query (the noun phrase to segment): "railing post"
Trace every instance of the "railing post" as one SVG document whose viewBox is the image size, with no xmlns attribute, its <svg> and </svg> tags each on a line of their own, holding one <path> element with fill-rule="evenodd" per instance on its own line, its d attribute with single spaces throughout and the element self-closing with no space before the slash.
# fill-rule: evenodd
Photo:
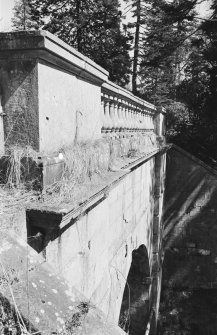
<svg viewBox="0 0 217 335">
<path fill-rule="evenodd" d="M 157 107 L 157 111 L 155 115 L 154 123 L 154 127 L 156 135 L 160 137 L 163 137 L 165 134 L 165 118 L 166 110 L 162 107 Z"/>
<path fill-rule="evenodd" d="M 121 99 L 118 99 L 117 106 L 117 111 L 119 123 L 118 132 L 119 130 L 119 134 L 120 136 L 123 130 L 123 121 L 122 106 Z"/>
<path fill-rule="evenodd" d="M 114 113 L 114 121 L 113 119 L 114 125 L 114 129 L 115 133 L 118 133 L 120 128 L 119 125 L 118 109 L 118 101 L 117 97 L 113 97 Z"/>
<path fill-rule="evenodd" d="M 104 117 L 105 123 L 105 131 L 106 133 L 110 133 L 111 131 L 111 126 L 110 111 L 109 100 L 109 96 L 107 95 L 105 95 L 105 119 Z"/>
<path fill-rule="evenodd" d="M 101 128 L 101 132 L 104 133 L 105 133 L 106 129 L 106 124 L 105 109 L 105 98 L 103 92 L 101 95 L 101 124 L 102 122 Z"/>
</svg>

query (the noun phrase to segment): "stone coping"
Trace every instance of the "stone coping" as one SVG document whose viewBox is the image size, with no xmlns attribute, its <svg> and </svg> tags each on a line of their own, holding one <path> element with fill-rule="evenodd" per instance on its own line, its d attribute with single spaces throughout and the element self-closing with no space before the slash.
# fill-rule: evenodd
<svg viewBox="0 0 217 335">
<path fill-rule="evenodd" d="M 138 97 L 137 97 L 131 92 L 126 89 L 123 88 L 110 81 L 105 82 L 107 83 L 103 83 L 102 88 L 102 92 L 109 94 L 113 94 L 118 98 L 126 99 L 132 101 L 137 104 L 146 108 L 151 112 L 156 113 L 157 109 L 154 105 Z"/>
<path fill-rule="evenodd" d="M 59 225 L 59 228 L 62 229 L 68 225 L 71 220 L 74 222 L 78 220 L 79 218 L 101 202 L 106 199 L 110 191 L 126 177 L 130 173 L 137 168 L 149 160 L 157 154 L 165 152 L 171 147 L 166 145 L 161 148 L 156 148 L 146 154 L 142 155 L 141 157 L 122 167 L 119 172 L 115 173 L 115 179 L 112 181 L 105 187 L 100 190 L 90 197 L 77 207 L 73 208 L 65 208 L 63 204 L 58 207 L 42 206 L 38 207 L 32 206 L 28 207 L 27 210 L 28 215 L 36 217 L 40 215 L 44 216 L 49 215 L 56 216 L 57 220 L 56 224 Z"/>
<path fill-rule="evenodd" d="M 0 33 L 0 59 L 11 58 L 15 59 L 19 58 L 23 59 L 28 58 L 37 58 L 48 62 L 52 64 L 63 68 L 63 70 L 72 72 L 78 76 L 83 77 L 92 81 L 97 80 L 101 83 L 107 81 L 108 75 L 110 73 L 90 59 L 79 52 L 60 39 L 47 31 L 39 30 L 37 31 L 28 31 L 8 32 Z"/>
<path fill-rule="evenodd" d="M 47 31 L 41 30 L 34 31 L 24 31 L 6 32 L 0 33 L 0 59 L 23 59 L 21 60 L 30 59 L 37 59 L 41 62 L 45 62 L 55 66 L 60 67 L 64 70 L 72 73 L 79 77 L 83 78 L 98 85 L 102 85 L 102 92 L 115 95 L 117 98 L 124 99 L 137 104 L 147 109 L 148 111 L 156 114 L 157 108 L 152 104 L 136 96 L 131 92 L 115 84 L 108 80 L 109 72 L 97 64 L 89 58 L 85 56 L 59 38 Z"/>
</svg>

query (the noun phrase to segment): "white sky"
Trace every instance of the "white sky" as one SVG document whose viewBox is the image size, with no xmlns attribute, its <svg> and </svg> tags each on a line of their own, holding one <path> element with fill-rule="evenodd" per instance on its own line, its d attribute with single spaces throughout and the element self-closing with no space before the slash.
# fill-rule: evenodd
<svg viewBox="0 0 217 335">
<path fill-rule="evenodd" d="M 207 16 L 211 15 L 210 6 L 210 0 L 203 0 L 201 4 L 196 7 L 196 9 L 201 17 L 209 17 Z M 129 2 L 127 5 L 124 1 L 125 0 L 120 0 L 121 8 L 123 14 L 124 16 L 126 12 L 126 20 L 129 21 L 131 16 L 129 11 L 128 10 L 129 6 Z M 166 1 L 170 2 L 173 0 L 168 0 Z"/>
<path fill-rule="evenodd" d="M 10 30 L 11 26 L 10 20 L 13 14 L 12 10 L 14 6 L 15 0 L 0 0 L 0 31 L 6 31 Z M 209 9 L 209 5 L 210 1 L 208 0 L 204 0 L 202 4 L 197 7 L 199 8 L 197 8 L 200 14 L 200 16 L 206 17 L 209 16 L 210 12 Z M 126 2 L 125 4 L 123 0 L 120 0 L 122 10 L 123 14 L 127 11 L 125 9 L 126 7 Z M 128 21 L 130 18 L 130 13 L 128 13 L 127 18 Z M 171 0 L 167 0 L 169 1 Z"/>
<path fill-rule="evenodd" d="M 0 31 L 6 31 L 10 30 L 11 25 L 10 20 L 13 14 L 12 10 L 14 6 L 15 0 L 0 0 Z"/>
</svg>

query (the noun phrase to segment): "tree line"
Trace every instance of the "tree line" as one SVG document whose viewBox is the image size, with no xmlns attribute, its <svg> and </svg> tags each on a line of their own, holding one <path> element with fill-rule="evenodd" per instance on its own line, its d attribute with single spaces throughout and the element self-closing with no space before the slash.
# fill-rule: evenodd
<svg viewBox="0 0 217 335">
<path fill-rule="evenodd" d="M 211 0 L 211 10 L 208 17 L 204 17 L 196 11 L 198 3 L 203 3 L 203 0 L 124 0 L 127 10 L 132 13 L 130 22 L 123 23 L 123 13 L 120 9 L 119 0 L 17 0 L 14 10 L 13 29 L 44 29 L 50 31 L 109 71 L 111 80 L 120 85 L 126 87 L 130 81 L 133 93 L 155 104 L 164 106 L 167 110 L 167 136 L 169 140 L 178 144 L 214 164 L 217 159 L 217 113 L 216 109 L 217 101 L 217 5 L 215 0 Z"/>
</svg>

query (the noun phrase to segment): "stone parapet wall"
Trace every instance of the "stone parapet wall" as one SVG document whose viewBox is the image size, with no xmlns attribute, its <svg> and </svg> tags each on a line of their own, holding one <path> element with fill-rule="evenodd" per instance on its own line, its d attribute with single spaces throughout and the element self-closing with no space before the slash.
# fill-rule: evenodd
<svg viewBox="0 0 217 335">
<path fill-rule="evenodd" d="M 56 271 L 62 273 L 69 284 L 74 286 L 102 310 L 113 323 L 117 324 L 119 316 L 124 290 L 132 259 L 132 251 L 142 246 L 147 250 L 151 275 L 147 279 L 150 286 L 149 293 L 150 308 L 154 308 L 157 313 L 157 305 L 159 298 L 157 292 L 160 292 L 161 264 L 161 230 L 163 201 L 158 200 L 163 198 L 164 188 L 165 154 L 157 151 L 130 165 L 127 172 L 78 207 L 71 210 L 64 204 L 49 211 L 48 207 L 37 209 L 28 209 L 27 218 L 28 235 L 32 236 L 41 232 L 43 236 L 40 243 L 34 242 L 34 247 L 43 254 L 47 261 L 55 267 Z"/>
<path fill-rule="evenodd" d="M 29 145 L 38 151 L 49 154 L 59 150 L 64 146 L 71 145 L 75 141 L 94 140 L 100 138 L 104 132 L 115 137 L 125 136 L 126 132 L 132 135 L 136 132 L 152 131 L 159 136 L 163 135 L 160 124 L 164 121 L 158 116 L 163 114 L 153 105 L 135 96 L 130 92 L 108 81 L 108 72 L 104 69 L 50 33 L 43 31 L 27 31 L 23 32 L 0 33 L 0 100 L 1 104 L 0 123 L 0 142 L 5 144 L 0 147 L 2 155 L 6 148 L 12 145 Z"/>
</svg>

